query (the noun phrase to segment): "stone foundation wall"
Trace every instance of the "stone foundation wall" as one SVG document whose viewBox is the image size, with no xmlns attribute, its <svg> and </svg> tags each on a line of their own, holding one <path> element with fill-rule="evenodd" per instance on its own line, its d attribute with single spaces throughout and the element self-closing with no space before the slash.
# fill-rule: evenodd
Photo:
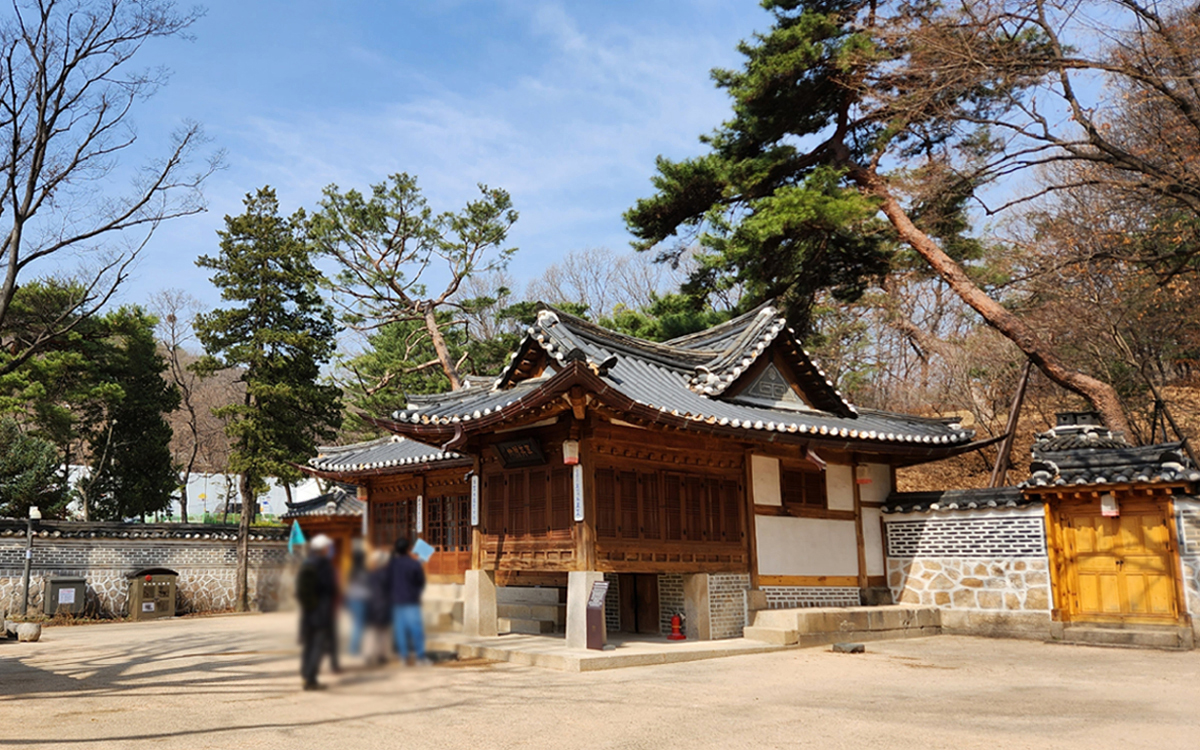
<svg viewBox="0 0 1200 750">
<path fill-rule="evenodd" d="M 760 590 L 766 595 L 768 609 L 784 609 L 814 607 L 829 607 L 860 606 L 860 593 L 858 588 L 838 587 L 761 586 Z"/>
<path fill-rule="evenodd" d="M 671 617 L 676 614 L 684 615 L 685 609 L 685 602 L 683 578 L 682 574 L 659 574 L 658 579 L 658 587 L 660 611 L 660 632 L 664 634 L 671 634 Z"/>
<path fill-rule="evenodd" d="M 740 638 L 747 623 L 746 600 L 746 593 L 750 588 L 750 576 L 746 574 L 711 574 L 708 578 L 709 617 L 710 635 L 711 639 L 732 638 Z"/>
<path fill-rule="evenodd" d="M 42 612 L 42 599 L 47 577 L 81 577 L 87 580 L 85 614 L 95 617 L 118 617 L 125 614 L 130 574 L 144 568 L 161 567 L 177 571 L 177 613 L 189 613 L 226 610 L 234 606 L 236 563 L 236 542 L 230 534 L 199 534 L 192 538 L 130 538 L 130 532 L 114 532 L 106 526 L 92 533 L 85 529 L 99 524 L 78 524 L 86 530 L 65 528 L 68 524 L 61 523 L 45 537 L 34 536 L 30 589 L 30 607 Z M 251 541 L 248 576 L 252 607 L 265 611 L 286 607 L 291 598 L 287 585 L 286 542 L 279 537 Z M 26 540 L 23 533 L 0 536 L 0 608 L 19 610 L 23 592 L 23 569 Z M 155 532 L 146 525 L 138 525 L 135 533 L 147 535 Z"/>
<path fill-rule="evenodd" d="M 887 582 L 896 603 L 940 607 L 943 631 L 969 634 L 1044 637 L 1049 633 L 1052 599 L 1041 507 L 1016 511 L 962 511 L 923 515 L 910 514 L 885 520 L 885 530 L 888 543 Z"/>
</svg>

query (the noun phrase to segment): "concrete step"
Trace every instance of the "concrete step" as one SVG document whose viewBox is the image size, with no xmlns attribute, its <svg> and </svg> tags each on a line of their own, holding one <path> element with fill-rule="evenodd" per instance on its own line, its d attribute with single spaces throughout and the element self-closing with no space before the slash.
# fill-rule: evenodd
<svg viewBox="0 0 1200 750">
<path fill-rule="evenodd" d="M 1187 651 L 1194 649 L 1194 632 L 1191 627 L 1169 626 L 1144 626 L 1108 627 L 1100 625 L 1067 625 L 1062 628 L 1060 637 L 1058 633 L 1048 642 L 1067 645 L 1080 645 L 1179 651 Z"/>
<path fill-rule="evenodd" d="M 940 612 L 936 608 L 887 605 L 875 607 L 832 607 L 761 610 L 754 612 L 751 625 L 744 629 L 744 637 L 762 642 L 780 645 L 814 646 L 848 640 L 867 641 L 936 635 L 940 633 Z"/>
<path fill-rule="evenodd" d="M 423 593 L 423 599 L 433 599 L 461 600 L 463 597 L 463 585 L 455 583 L 428 583 Z"/>
<path fill-rule="evenodd" d="M 800 633 L 872 631 L 899 630 L 917 627 L 940 627 L 940 611 L 934 607 L 917 607 L 901 605 L 886 605 L 875 607 L 864 606 L 854 607 L 821 607 L 762 610 L 753 613 L 753 626 L 796 631 Z"/>
<path fill-rule="evenodd" d="M 558 605 L 520 604 L 497 604 L 497 616 L 503 618 L 537 620 L 547 620 L 560 625 L 563 621 L 560 617 L 560 609 Z"/>
<path fill-rule="evenodd" d="M 556 625 L 554 621 L 500 617 L 497 621 L 497 629 L 500 634 L 512 633 L 535 634 L 547 634 L 556 632 Z"/>
<path fill-rule="evenodd" d="M 428 613 L 448 614 L 461 620 L 464 606 L 464 602 L 460 601 L 422 599 L 422 610 Z"/>
<path fill-rule="evenodd" d="M 497 604 L 553 605 L 558 605 L 560 593 L 558 588 L 501 586 L 496 588 Z"/>
</svg>

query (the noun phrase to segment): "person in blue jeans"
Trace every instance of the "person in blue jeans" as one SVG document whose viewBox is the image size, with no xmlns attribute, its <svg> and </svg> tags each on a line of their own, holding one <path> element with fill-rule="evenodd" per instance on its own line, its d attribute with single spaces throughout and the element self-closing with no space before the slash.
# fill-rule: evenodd
<svg viewBox="0 0 1200 750">
<path fill-rule="evenodd" d="M 393 556 L 389 566 L 390 589 L 393 618 L 392 622 L 397 654 L 411 666 L 425 659 L 425 641 L 420 601 L 425 584 L 425 576 L 422 564 L 409 554 L 410 544 L 408 538 L 402 537 L 395 541 Z"/>
<path fill-rule="evenodd" d="M 369 573 L 367 569 L 365 551 L 361 549 L 354 549 L 352 553 L 352 566 L 345 592 L 345 605 L 352 617 L 352 629 L 349 646 L 349 652 L 354 655 L 358 655 L 361 650 L 361 644 L 364 631 L 367 621 L 367 612 L 371 595 L 368 580 Z"/>
</svg>

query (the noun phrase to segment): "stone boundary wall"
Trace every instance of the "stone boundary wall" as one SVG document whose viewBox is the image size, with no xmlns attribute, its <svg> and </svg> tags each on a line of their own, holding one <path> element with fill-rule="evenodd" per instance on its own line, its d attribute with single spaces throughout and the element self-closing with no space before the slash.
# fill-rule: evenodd
<svg viewBox="0 0 1200 750">
<path fill-rule="evenodd" d="M 118 617 L 125 614 L 130 574 L 144 568 L 163 567 L 178 572 L 176 608 L 179 614 L 232 609 L 234 602 L 236 563 L 236 538 L 229 530 L 208 528 L 187 538 L 186 528 L 179 525 L 155 525 L 75 524 L 60 522 L 34 536 L 29 602 L 31 609 L 42 612 L 42 599 L 47 577 L 81 577 L 87 579 L 86 615 L 98 617 Z M 285 530 L 270 529 L 257 533 L 250 543 L 248 580 L 252 607 L 262 611 L 278 609 L 290 604 Z M 19 536 L 12 533 L 0 534 L 0 607 L 16 612 L 21 606 L 26 540 L 22 521 Z M 4 522 L 5 532 L 14 522 Z"/>
<path fill-rule="evenodd" d="M 760 586 L 760 590 L 766 595 L 768 609 L 785 609 L 798 608 L 860 606 L 860 592 L 858 588 L 836 587 Z"/>
<path fill-rule="evenodd" d="M 1195 635 L 1200 639 L 1200 501 L 1188 498 L 1176 500 L 1176 518 L 1178 532 L 1181 567 L 1187 609 L 1192 618 L 1192 625 Z"/>
<path fill-rule="evenodd" d="M 732 638 L 740 638 L 747 623 L 746 600 L 746 593 L 750 588 L 750 576 L 746 574 L 710 574 L 708 578 L 709 619 L 710 635 L 711 639 Z"/>
<path fill-rule="evenodd" d="M 1042 509 L 1040 505 L 1013 511 L 993 510 L 898 514 L 884 519 L 887 542 L 887 582 L 896 603 L 940 607 L 943 632 L 985 635 L 1046 637 L 1050 630 L 1052 601 Z"/>
</svg>

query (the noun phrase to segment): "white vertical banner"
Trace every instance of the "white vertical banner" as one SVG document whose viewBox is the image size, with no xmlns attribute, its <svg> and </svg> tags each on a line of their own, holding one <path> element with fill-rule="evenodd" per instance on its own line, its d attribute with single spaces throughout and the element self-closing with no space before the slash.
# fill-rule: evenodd
<svg viewBox="0 0 1200 750">
<path fill-rule="evenodd" d="M 573 479 L 574 521 L 579 522 L 584 520 L 584 496 L 583 465 L 576 464 L 572 467 Z"/>
<path fill-rule="evenodd" d="M 423 533 L 423 495 L 418 495 L 416 499 L 416 530 L 417 534 Z"/>
<path fill-rule="evenodd" d="M 479 519 L 480 514 L 479 499 L 479 475 L 471 475 L 470 491 L 471 499 L 470 522 L 472 526 L 478 526 L 480 522 Z"/>
</svg>

